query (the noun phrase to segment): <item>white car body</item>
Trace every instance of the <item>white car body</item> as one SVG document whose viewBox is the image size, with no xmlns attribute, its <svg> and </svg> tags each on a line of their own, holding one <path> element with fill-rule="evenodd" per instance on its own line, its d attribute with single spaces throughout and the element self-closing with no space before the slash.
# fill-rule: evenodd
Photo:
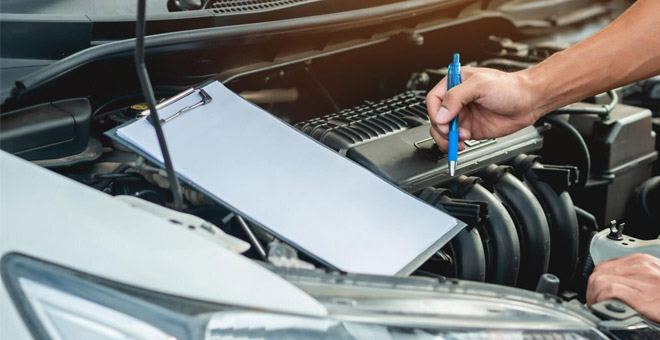
<svg viewBox="0 0 660 340">
<path fill-rule="evenodd" d="M 213 239 L 200 237 L 198 232 L 175 225 L 164 218 L 134 206 L 124 200 L 113 197 L 73 181 L 2 151 L 0 155 L 0 254 L 19 253 L 103 278 L 150 290 L 199 300 L 271 311 L 323 317 L 328 312 L 320 303 L 293 285 L 247 258 L 218 245 Z M 3 281 L 0 291 L 0 339 L 27 339 L 32 337 L 12 302 Z"/>
</svg>

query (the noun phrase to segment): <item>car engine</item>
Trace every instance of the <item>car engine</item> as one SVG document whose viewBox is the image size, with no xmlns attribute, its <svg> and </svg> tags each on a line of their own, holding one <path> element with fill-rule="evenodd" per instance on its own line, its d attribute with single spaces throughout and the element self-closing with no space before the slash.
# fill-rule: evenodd
<svg viewBox="0 0 660 340">
<path fill-rule="evenodd" d="M 625 225 L 625 234 L 647 240 L 660 235 L 660 163 L 658 159 L 660 122 L 660 77 L 644 80 L 557 110 L 530 126 L 503 138 L 465 141 L 456 178 L 448 175 L 446 156 L 429 136 L 430 124 L 425 101 L 426 94 L 448 71 L 441 66 L 451 53 L 450 46 L 460 51 L 468 65 L 514 71 L 530 67 L 569 45 L 556 42 L 554 29 L 527 37 L 501 17 L 484 15 L 456 24 L 435 23 L 435 28 L 402 30 L 379 44 L 372 32 L 357 31 L 337 43 L 332 36 L 321 36 L 323 44 L 306 42 L 302 37 L 288 57 L 279 59 L 277 49 L 271 46 L 245 47 L 246 58 L 256 66 L 249 68 L 239 63 L 237 57 L 220 48 L 151 58 L 156 94 L 161 100 L 174 95 L 189 85 L 210 79 L 220 79 L 226 86 L 307 135 L 401 189 L 465 222 L 468 226 L 419 268 L 414 275 L 456 278 L 534 290 L 543 274 L 552 273 L 560 279 L 560 295 L 566 299 L 584 299 L 586 283 L 594 265 L 588 251 L 591 238 L 604 227 Z M 133 118 L 146 107 L 135 83 L 135 76 L 113 71 L 126 65 L 126 60 L 115 63 L 92 66 L 95 74 L 109 80 L 105 87 L 81 81 L 80 88 L 89 87 L 87 95 L 80 89 L 55 89 L 56 99 L 43 100 L 45 92 L 34 94 L 34 105 L 2 114 L 1 148 L 112 195 L 130 195 L 171 207 L 171 195 L 164 171 L 104 137 L 102 133 Z M 289 252 L 287 265 L 321 266 L 312 259 L 285 247 L 269 234 L 253 226 L 190 187 L 184 186 L 185 211 L 211 222 L 228 233 L 257 245 L 244 254 L 260 261 L 267 260 L 270 251 Z M 463 32 L 463 42 L 457 40 L 455 32 Z M 266 56 L 267 64 L 252 55 Z"/>
<path fill-rule="evenodd" d="M 297 123 L 295 127 L 390 182 L 470 225 L 420 269 L 419 273 L 433 273 L 451 277 L 534 289 L 543 273 L 551 273 L 560 278 L 569 294 L 583 290 L 593 265 L 586 248 L 594 234 L 608 224 L 626 220 L 626 234 L 655 239 L 660 232 L 652 209 L 640 209 L 660 206 L 660 201 L 650 195 L 640 195 L 640 191 L 651 190 L 657 195 L 658 178 L 652 167 L 658 156 L 656 145 L 657 118 L 653 118 L 652 109 L 625 104 L 630 98 L 641 94 L 632 87 L 657 86 L 657 79 L 618 90 L 566 107 L 528 127 L 503 138 L 466 141 L 457 178 L 449 177 L 446 157 L 429 136 L 430 125 L 425 102 L 425 91 L 419 89 L 420 78 L 430 86 L 437 82 L 429 74 L 439 77 L 446 74 L 446 69 L 416 72 L 408 84 L 413 89 L 394 96 Z M 477 66 L 509 70 L 527 66 L 515 60 L 495 59 L 476 62 Z"/>
</svg>

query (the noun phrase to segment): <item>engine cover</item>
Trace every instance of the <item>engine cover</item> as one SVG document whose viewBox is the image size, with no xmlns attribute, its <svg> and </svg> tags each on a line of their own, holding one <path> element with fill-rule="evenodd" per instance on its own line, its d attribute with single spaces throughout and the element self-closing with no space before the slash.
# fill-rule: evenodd
<svg viewBox="0 0 660 340">
<path fill-rule="evenodd" d="M 355 108 L 343 110 L 337 113 L 296 124 L 299 129 L 358 163 L 384 179 L 410 192 L 417 192 L 427 187 L 441 184 L 451 179 L 449 175 L 446 154 L 439 150 L 429 134 L 430 124 L 427 112 L 424 93 L 420 91 L 411 91 L 374 103 L 368 102 L 364 105 Z M 543 138 L 536 127 L 527 127 L 513 134 L 500 138 L 480 141 L 472 140 L 464 142 L 467 148 L 460 153 L 457 175 L 471 175 L 491 164 L 499 164 L 509 161 L 519 154 L 533 152 L 542 148 Z"/>
</svg>

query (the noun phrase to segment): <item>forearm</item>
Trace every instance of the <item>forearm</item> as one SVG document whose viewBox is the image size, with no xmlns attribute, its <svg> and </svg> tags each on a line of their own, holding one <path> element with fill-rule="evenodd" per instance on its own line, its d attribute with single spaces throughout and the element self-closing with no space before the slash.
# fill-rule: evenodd
<svg viewBox="0 0 660 340">
<path fill-rule="evenodd" d="M 532 113 L 538 117 L 560 107 L 610 89 L 655 75 L 660 73 L 660 9 L 660 0 L 639 0 L 617 19 L 601 31 L 566 50 L 556 54 L 534 67 L 520 72 L 531 90 L 530 99 Z"/>
</svg>

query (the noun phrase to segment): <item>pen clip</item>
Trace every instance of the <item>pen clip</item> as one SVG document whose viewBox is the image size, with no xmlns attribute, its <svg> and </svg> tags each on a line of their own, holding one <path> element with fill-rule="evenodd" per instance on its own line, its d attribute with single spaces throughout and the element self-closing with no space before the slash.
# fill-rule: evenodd
<svg viewBox="0 0 660 340">
<path fill-rule="evenodd" d="M 196 90 L 202 97 L 202 99 L 198 102 L 192 105 L 187 106 L 181 109 L 172 115 L 166 118 L 160 120 L 161 124 L 164 124 L 172 120 L 184 112 L 194 109 L 203 105 L 205 105 L 211 102 L 213 98 L 203 89 L 198 89 L 200 90 Z"/>
</svg>

